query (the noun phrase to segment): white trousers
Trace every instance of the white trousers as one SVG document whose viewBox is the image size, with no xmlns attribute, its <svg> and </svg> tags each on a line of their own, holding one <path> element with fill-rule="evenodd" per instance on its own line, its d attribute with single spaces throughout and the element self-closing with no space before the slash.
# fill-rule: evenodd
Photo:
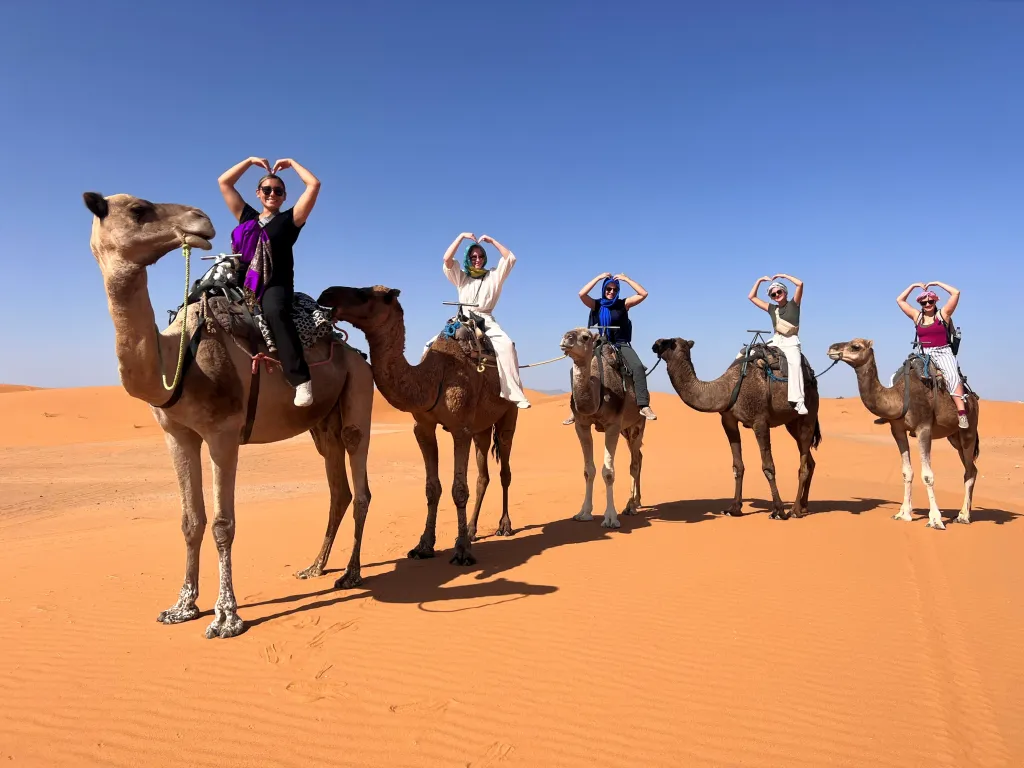
<svg viewBox="0 0 1024 768">
<path fill-rule="evenodd" d="M 788 380 L 788 401 L 801 404 L 804 400 L 804 385 L 801 354 L 801 345 L 798 336 L 784 337 L 777 333 L 772 338 L 771 344 L 779 349 L 787 359 L 789 369 Z"/>
<path fill-rule="evenodd" d="M 922 351 L 930 357 L 934 365 L 939 368 L 943 375 L 949 394 L 953 394 L 961 382 L 957 360 L 950 346 L 945 345 L 940 347 L 926 348 Z"/>
<path fill-rule="evenodd" d="M 502 397 L 513 402 L 526 402 L 528 399 L 523 391 L 519 371 L 519 363 L 515 346 L 513 342 L 491 315 L 481 313 L 477 313 L 483 318 L 486 329 L 486 336 L 490 340 L 495 352 Z M 423 352 L 424 356 L 438 336 L 435 336 L 426 343 Z"/>
</svg>

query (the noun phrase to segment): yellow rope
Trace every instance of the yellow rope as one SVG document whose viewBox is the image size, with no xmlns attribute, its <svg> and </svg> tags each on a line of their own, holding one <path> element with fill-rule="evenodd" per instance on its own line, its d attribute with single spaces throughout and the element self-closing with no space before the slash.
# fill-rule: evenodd
<svg viewBox="0 0 1024 768">
<path fill-rule="evenodd" d="M 183 316 L 177 364 L 173 382 L 168 386 L 165 374 L 161 371 L 164 389 L 168 391 L 174 391 L 179 383 L 183 364 L 187 339 L 187 329 L 188 299 L 190 276 L 190 258 L 191 248 L 183 238 L 182 251 L 185 261 L 185 282 L 183 306 Z M 159 337 L 158 339 L 158 350 L 159 348 Z"/>
</svg>

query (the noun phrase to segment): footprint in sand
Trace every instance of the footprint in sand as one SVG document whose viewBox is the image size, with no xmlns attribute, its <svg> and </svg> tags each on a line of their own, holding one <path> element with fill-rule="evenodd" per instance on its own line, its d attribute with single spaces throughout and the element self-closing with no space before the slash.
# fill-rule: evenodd
<svg viewBox="0 0 1024 768">
<path fill-rule="evenodd" d="M 389 706 L 390 711 L 397 714 L 426 713 L 434 713 L 447 711 L 449 705 L 459 703 L 453 699 L 439 700 L 441 699 L 434 699 Z"/>
<path fill-rule="evenodd" d="M 515 750 L 514 745 L 501 742 L 494 742 L 486 751 L 482 760 L 467 763 L 465 768 L 490 768 L 499 764 L 507 760 Z"/>
<path fill-rule="evenodd" d="M 329 699 L 352 698 L 344 689 L 348 686 L 346 682 L 335 682 L 324 680 L 305 681 L 301 680 L 288 683 L 285 688 L 288 692 L 298 697 L 307 703 L 313 703 L 320 700 Z"/>
<path fill-rule="evenodd" d="M 284 643 L 282 643 L 280 649 L 276 643 L 272 643 L 264 648 L 260 653 L 261 658 L 268 663 L 277 665 L 283 656 Z M 292 658 L 288 655 L 288 659 Z"/>
<path fill-rule="evenodd" d="M 336 623 L 325 629 L 317 633 L 307 644 L 307 648 L 312 649 L 317 649 L 321 648 L 328 637 L 356 625 L 358 619 L 354 619 L 349 621 Z"/>
</svg>

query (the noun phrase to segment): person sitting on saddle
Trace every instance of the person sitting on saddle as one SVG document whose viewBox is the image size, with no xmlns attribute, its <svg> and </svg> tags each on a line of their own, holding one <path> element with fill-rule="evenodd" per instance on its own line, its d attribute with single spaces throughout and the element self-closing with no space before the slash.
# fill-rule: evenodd
<svg viewBox="0 0 1024 768">
<path fill-rule="evenodd" d="M 631 345 L 632 327 L 628 311 L 648 298 L 648 292 L 639 284 L 623 274 L 613 276 L 609 271 L 595 277 L 580 290 L 579 298 L 590 310 L 588 327 L 597 327 L 599 334 L 615 345 L 632 379 L 636 400 L 642 415 L 650 421 L 658 418 L 651 408 L 645 367 Z M 620 295 L 620 282 L 624 282 L 635 291 L 635 295 L 623 299 Z M 595 300 L 589 294 L 596 284 L 602 280 L 601 298 Z M 574 417 L 570 416 L 562 424 L 570 425 L 574 423 Z"/>
<path fill-rule="evenodd" d="M 221 192 L 229 209 L 240 225 L 232 232 L 232 251 L 241 254 L 247 270 L 243 290 L 250 307 L 259 302 L 264 317 L 273 335 L 285 379 L 296 389 L 294 404 L 300 407 L 312 406 L 313 398 L 310 371 L 305 359 L 301 342 L 293 320 L 294 267 L 293 246 L 316 202 L 320 187 L 320 180 L 293 159 L 280 159 L 271 167 L 266 158 L 250 157 L 224 172 L 218 179 Z M 268 173 L 259 180 L 256 193 L 262 207 L 261 213 L 245 202 L 234 186 L 248 168 L 253 166 L 264 168 Z M 287 168 L 293 168 L 306 187 L 293 208 L 282 211 L 281 207 L 286 198 L 285 184 L 276 173 Z"/>
<path fill-rule="evenodd" d="M 897 298 L 897 303 L 905 314 L 914 321 L 917 341 L 923 354 L 928 356 L 941 372 L 947 388 L 954 400 L 958 413 L 958 426 L 963 429 L 969 428 L 966 406 L 967 397 L 955 354 L 950 344 L 950 330 L 951 318 L 959 302 L 960 294 L 958 289 L 940 282 L 933 281 L 929 283 L 914 283 L 907 287 Z M 951 295 L 943 307 L 938 306 L 938 295 L 928 289 L 932 286 L 937 286 Z M 915 309 L 907 300 L 912 290 L 918 286 L 924 292 L 915 298 L 921 309 Z"/>
<path fill-rule="evenodd" d="M 523 390 L 519 372 L 519 363 L 514 343 L 494 318 L 493 312 L 500 297 L 504 283 L 516 262 L 516 256 L 498 241 L 486 235 L 476 238 L 474 234 L 466 232 L 459 235 L 444 253 L 443 264 L 444 275 L 458 289 L 458 301 L 464 305 L 460 310 L 466 315 L 474 314 L 482 321 L 484 333 L 490 341 L 495 353 L 502 398 L 515 403 L 518 408 L 529 409 L 531 405 Z M 502 256 L 493 270 L 486 269 L 487 257 L 484 243 L 491 243 Z M 466 240 L 471 241 L 465 250 L 463 264 L 459 265 L 454 258 L 459 245 Z M 425 345 L 424 354 L 438 337 L 437 335 Z"/>
<path fill-rule="evenodd" d="M 763 276 L 756 281 L 748 296 L 749 300 L 761 309 L 769 313 L 772 321 L 774 334 L 769 344 L 779 349 L 786 358 L 788 365 L 788 400 L 798 414 L 805 416 L 808 412 L 805 403 L 801 345 L 798 335 L 800 319 L 800 305 L 802 300 L 804 283 L 800 280 L 789 275 L 780 273 L 772 277 Z M 763 282 L 769 282 L 768 297 L 777 303 L 772 305 L 757 296 L 759 288 Z M 788 289 L 785 284 L 778 282 L 780 278 L 788 280 L 794 284 L 795 290 L 793 298 L 789 300 Z"/>
</svg>

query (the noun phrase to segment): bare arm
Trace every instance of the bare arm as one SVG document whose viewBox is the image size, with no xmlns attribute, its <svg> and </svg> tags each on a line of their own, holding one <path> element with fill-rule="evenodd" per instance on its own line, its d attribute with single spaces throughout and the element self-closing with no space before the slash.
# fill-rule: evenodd
<svg viewBox="0 0 1024 768">
<path fill-rule="evenodd" d="M 796 289 L 792 300 L 799 306 L 802 300 L 804 283 L 799 279 L 784 273 L 776 274 L 773 279 L 783 278 L 788 280 L 793 283 Z"/>
<path fill-rule="evenodd" d="M 314 207 L 321 187 L 319 179 L 308 170 L 293 159 L 280 159 L 274 164 L 272 172 L 276 174 L 279 170 L 292 168 L 306 187 L 293 208 L 293 219 L 296 226 L 303 226 Z"/>
<path fill-rule="evenodd" d="M 763 282 L 769 282 L 770 278 L 767 276 L 762 276 L 755 282 L 747 298 L 756 306 L 765 311 L 769 311 L 769 304 L 765 301 L 757 296 L 758 289 Z"/>
<path fill-rule="evenodd" d="M 596 302 L 593 298 L 589 296 L 589 292 L 597 285 L 597 283 L 612 276 L 610 272 L 606 272 L 596 276 L 583 287 L 579 293 L 579 298 L 588 308 L 592 309 L 596 306 Z"/>
<path fill-rule="evenodd" d="M 942 313 L 948 321 L 950 319 L 958 304 L 960 296 L 960 291 L 954 287 L 937 281 L 933 281 L 927 285 L 934 285 L 941 288 L 950 294 L 950 298 L 941 309 Z"/>
<path fill-rule="evenodd" d="M 615 279 L 625 282 L 636 292 L 636 295 L 630 297 L 625 300 L 625 308 L 628 310 L 645 300 L 648 296 L 647 291 L 638 283 L 634 281 L 624 274 L 618 274 Z"/>
<path fill-rule="evenodd" d="M 475 242 L 476 238 L 474 234 L 469 232 L 464 232 L 455 238 L 444 254 L 443 261 L 445 267 L 450 268 L 454 267 L 454 256 L 460 244 L 467 239 Z"/>
<path fill-rule="evenodd" d="M 492 243 L 502 256 L 495 270 L 500 281 L 504 281 L 510 271 L 517 261 L 516 257 L 509 249 L 493 238 L 487 235 L 482 235 L 477 242 L 482 243 Z"/>
<path fill-rule="evenodd" d="M 267 159 L 253 156 L 237 164 L 226 171 L 217 179 L 223 197 L 229 209 L 236 220 L 240 217 L 245 205 L 245 202 L 234 186 L 247 169 L 255 165 L 264 168 L 269 172 L 271 168 Z"/>
<path fill-rule="evenodd" d="M 916 323 L 921 311 L 913 307 L 907 300 L 914 288 L 919 287 L 924 290 L 926 286 L 922 283 L 913 283 L 906 288 L 897 298 L 897 302 L 902 311 L 911 319 Z"/>
</svg>

